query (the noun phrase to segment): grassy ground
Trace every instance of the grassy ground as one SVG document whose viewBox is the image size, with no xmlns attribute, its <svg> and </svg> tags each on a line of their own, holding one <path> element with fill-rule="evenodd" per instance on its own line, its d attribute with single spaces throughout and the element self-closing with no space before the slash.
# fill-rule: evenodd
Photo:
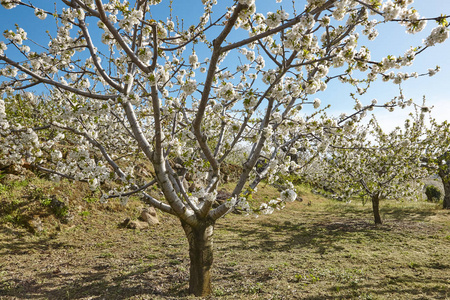
<svg viewBox="0 0 450 300">
<path fill-rule="evenodd" d="M 290 203 L 284 210 L 257 218 L 231 214 L 217 224 L 215 234 L 215 261 L 213 269 L 214 293 L 210 299 L 450 299 L 450 212 L 441 210 L 438 204 L 419 202 L 383 202 L 381 211 L 385 222 L 380 226 L 373 225 L 370 206 L 355 202 L 349 204 L 322 199 L 303 190 L 303 202 Z M 37 178 L 0 185 L 0 299 L 178 299 L 191 298 L 186 294 L 189 267 L 187 244 L 178 221 L 170 216 L 160 215 L 160 226 L 140 231 L 122 228 L 118 226 L 126 217 L 137 218 L 141 203 L 133 200 L 126 208 L 111 202 L 105 205 L 98 203 L 83 186 L 75 186 L 65 183 L 55 186 Z M 52 195 L 65 201 L 68 209 L 60 211 L 48 205 Z M 43 230 L 31 235 L 28 224 L 37 218 L 42 221 Z M 269 194 L 277 194 L 272 187 L 259 187 L 260 198 L 270 198 Z"/>
</svg>

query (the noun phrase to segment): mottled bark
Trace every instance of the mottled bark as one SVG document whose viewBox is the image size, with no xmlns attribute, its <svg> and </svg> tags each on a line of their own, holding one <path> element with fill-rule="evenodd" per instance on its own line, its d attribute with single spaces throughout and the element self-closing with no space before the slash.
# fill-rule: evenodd
<svg viewBox="0 0 450 300">
<path fill-rule="evenodd" d="M 450 209 L 450 179 L 449 179 L 445 177 L 441 177 L 444 188 L 444 192 L 443 207 L 445 209 Z"/>
<path fill-rule="evenodd" d="M 211 294 L 211 278 L 210 271 L 213 261 L 213 251 L 212 247 L 213 243 L 213 224 L 199 224 L 199 226 L 193 227 L 183 222 L 182 225 L 189 243 L 190 269 L 189 293 L 198 296 L 207 296 Z"/>
<path fill-rule="evenodd" d="M 374 194 L 371 199 L 372 201 L 373 212 L 375 224 L 382 224 L 382 222 L 379 209 L 379 196 L 378 194 Z"/>
</svg>

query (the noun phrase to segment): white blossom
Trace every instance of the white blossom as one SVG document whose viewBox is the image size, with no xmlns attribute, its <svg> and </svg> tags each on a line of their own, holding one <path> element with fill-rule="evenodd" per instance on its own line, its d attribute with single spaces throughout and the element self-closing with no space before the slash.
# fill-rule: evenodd
<svg viewBox="0 0 450 300">
<path fill-rule="evenodd" d="M 281 200 L 287 202 L 293 202 L 295 201 L 297 197 L 297 193 L 294 191 L 290 189 L 288 189 L 281 192 Z"/>
<path fill-rule="evenodd" d="M 313 102 L 314 109 L 315 107 L 316 109 L 320 107 L 321 101 L 320 99 L 316 98 L 315 98 Z"/>
</svg>

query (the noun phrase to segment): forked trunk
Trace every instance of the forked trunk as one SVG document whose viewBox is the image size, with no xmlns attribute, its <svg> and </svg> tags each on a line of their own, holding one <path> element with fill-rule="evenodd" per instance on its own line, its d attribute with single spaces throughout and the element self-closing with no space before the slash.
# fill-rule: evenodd
<svg viewBox="0 0 450 300">
<path fill-rule="evenodd" d="M 186 224 L 182 224 L 189 243 L 190 269 L 189 293 L 198 296 L 207 296 L 211 294 L 211 280 L 210 271 L 213 261 L 213 251 L 212 246 L 213 242 L 212 238 L 213 234 L 213 224 L 205 225 L 201 225 L 195 228 L 192 227 Z"/>
<path fill-rule="evenodd" d="M 378 194 L 374 194 L 373 196 L 372 194 L 372 202 L 373 212 L 374 216 L 375 224 L 382 224 L 382 222 L 379 210 L 379 196 Z"/>
</svg>

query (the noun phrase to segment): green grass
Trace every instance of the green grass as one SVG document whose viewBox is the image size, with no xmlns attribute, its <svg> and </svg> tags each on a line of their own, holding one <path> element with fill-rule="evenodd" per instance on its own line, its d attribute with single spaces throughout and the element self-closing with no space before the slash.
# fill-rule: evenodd
<svg viewBox="0 0 450 300">
<path fill-rule="evenodd" d="M 271 215 L 262 215 L 257 218 L 233 214 L 229 214 L 217 223 L 214 236 L 213 294 L 211 299 L 450 299 L 449 273 L 450 229 L 449 211 L 441 210 L 439 204 L 423 202 L 407 202 L 385 201 L 381 203 L 381 213 L 385 224 L 374 226 L 370 206 L 354 201 L 348 204 L 329 200 L 310 194 L 306 187 L 299 187 L 303 201 L 286 204 L 286 208 Z M 187 295 L 189 268 L 187 243 L 178 220 L 171 216 L 159 214 L 161 225 L 141 231 L 119 228 L 118 224 L 127 217 L 137 218 L 143 204 L 133 199 L 126 208 L 112 202 L 102 206 L 87 189 L 83 192 L 83 186 L 74 187 L 65 181 L 56 187 L 37 180 L 30 180 L 28 185 L 8 185 L 7 191 L 0 194 L 1 205 L 12 208 L 7 215 L 2 215 L 0 233 L 0 298 L 73 299 L 105 298 L 110 299 L 194 299 Z M 49 212 L 42 200 L 54 195 L 60 199 L 68 194 L 72 195 L 66 201 L 74 218 L 66 225 Z M 41 216 L 46 232 L 39 235 L 32 235 L 18 223 L 4 219 L 31 216 L 37 213 Z M 268 185 L 259 187 L 253 198 L 256 206 L 260 201 L 280 196 L 277 189 Z M 22 196 L 30 195 L 30 183 L 41 189 L 42 199 L 38 202 Z"/>
</svg>

